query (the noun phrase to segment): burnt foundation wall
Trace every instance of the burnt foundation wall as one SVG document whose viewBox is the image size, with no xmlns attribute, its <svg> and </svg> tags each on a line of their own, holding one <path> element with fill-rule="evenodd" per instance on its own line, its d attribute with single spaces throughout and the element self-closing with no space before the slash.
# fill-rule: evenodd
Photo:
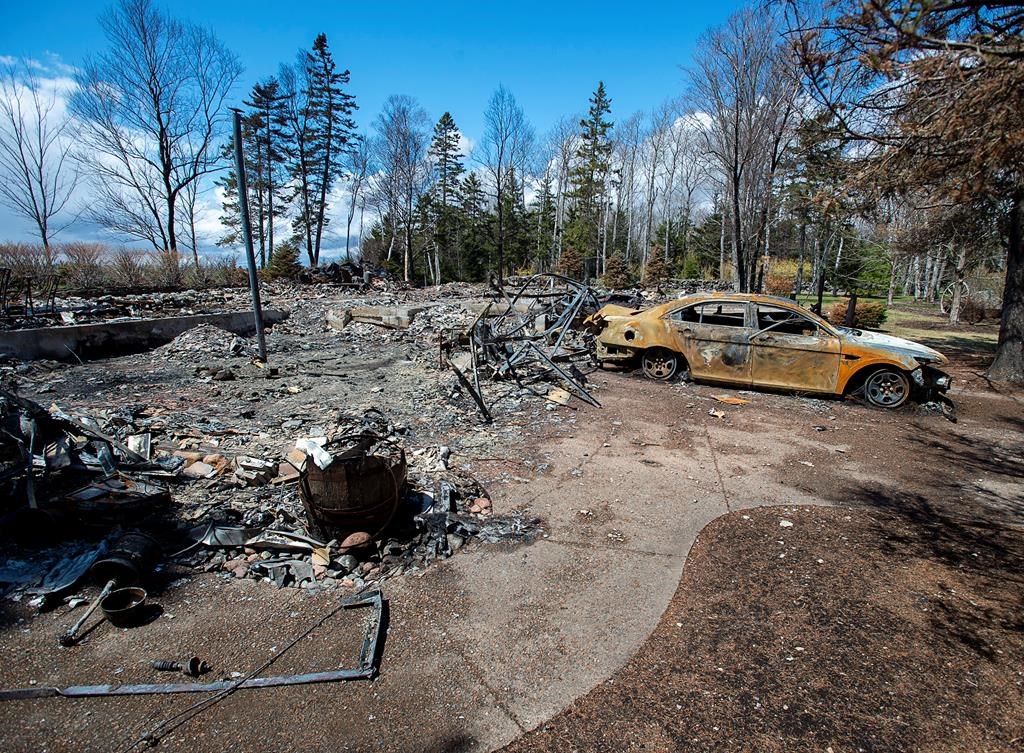
<svg viewBox="0 0 1024 753">
<path fill-rule="evenodd" d="M 250 311 L 107 322 L 17 330 L 0 333 L 0 356 L 27 361 L 42 359 L 65 360 L 102 358 L 143 351 L 169 342 L 187 330 L 206 324 L 212 325 L 240 336 L 249 336 L 255 333 L 254 314 Z M 288 318 L 288 311 L 264 310 L 263 315 L 266 327 Z"/>
</svg>

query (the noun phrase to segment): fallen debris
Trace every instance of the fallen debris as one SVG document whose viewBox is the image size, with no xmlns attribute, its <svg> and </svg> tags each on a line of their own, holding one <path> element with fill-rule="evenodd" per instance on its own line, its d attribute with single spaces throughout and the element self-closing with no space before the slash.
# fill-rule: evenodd
<svg viewBox="0 0 1024 753">
<path fill-rule="evenodd" d="M 481 379 L 502 380 L 512 379 L 521 388 L 546 398 L 549 390 L 538 392 L 530 386 L 549 379 L 561 383 L 567 392 L 599 408 L 599 403 L 584 386 L 587 381 L 579 366 L 594 363 L 592 337 L 576 327 L 599 306 L 596 294 L 591 288 L 562 275 L 544 273 L 529 277 L 511 297 L 502 286 L 492 282 L 497 300 L 485 306 L 467 330 L 440 342 L 440 361 L 442 366 L 452 369 L 461 385 L 475 401 L 485 422 L 493 420 L 481 386 Z"/>
</svg>

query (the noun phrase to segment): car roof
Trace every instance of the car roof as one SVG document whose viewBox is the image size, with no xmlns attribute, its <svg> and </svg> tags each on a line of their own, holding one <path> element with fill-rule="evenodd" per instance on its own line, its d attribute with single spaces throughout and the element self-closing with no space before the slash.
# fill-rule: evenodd
<svg viewBox="0 0 1024 753">
<path fill-rule="evenodd" d="M 804 308 L 796 301 L 783 297 L 759 294 L 715 291 L 693 293 L 654 307 L 650 311 L 657 311 L 661 313 L 671 310 L 683 305 L 689 305 L 706 301 L 725 301 L 765 303 L 784 305 L 791 307 Z"/>
</svg>

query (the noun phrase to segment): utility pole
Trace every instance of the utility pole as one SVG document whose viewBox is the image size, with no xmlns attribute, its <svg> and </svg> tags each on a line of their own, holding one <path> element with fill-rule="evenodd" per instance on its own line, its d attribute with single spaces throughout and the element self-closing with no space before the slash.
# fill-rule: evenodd
<svg viewBox="0 0 1024 753">
<path fill-rule="evenodd" d="M 233 127 L 238 196 L 242 222 L 242 229 L 246 250 L 250 288 L 253 305 L 259 357 L 263 363 L 267 361 L 266 345 L 258 278 L 253 246 L 242 141 L 241 110 L 233 108 Z"/>
</svg>

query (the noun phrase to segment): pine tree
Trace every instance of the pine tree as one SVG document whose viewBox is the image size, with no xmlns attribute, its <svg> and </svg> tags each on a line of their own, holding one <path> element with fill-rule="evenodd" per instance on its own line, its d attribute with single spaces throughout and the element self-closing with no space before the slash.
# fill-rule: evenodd
<svg viewBox="0 0 1024 753">
<path fill-rule="evenodd" d="M 299 259 L 299 252 L 297 244 L 290 239 L 279 244 L 271 257 L 265 272 L 266 277 L 271 280 L 282 279 L 294 279 L 298 277 L 302 269 Z"/>
<path fill-rule="evenodd" d="M 352 149 L 356 126 L 351 114 L 356 107 L 355 98 L 342 89 L 350 82 L 349 70 L 338 71 L 325 34 L 321 33 L 315 39 L 312 50 L 304 55 L 299 83 L 304 88 L 291 92 L 297 102 L 290 107 L 289 118 L 296 125 L 295 146 L 292 151 L 291 172 L 295 188 L 293 195 L 300 201 L 299 212 L 292 224 L 296 235 L 303 240 L 311 267 L 319 263 L 324 228 L 330 222 L 327 216 L 328 196 L 335 181 L 344 175 L 346 159 Z"/>
<path fill-rule="evenodd" d="M 457 127 L 449 112 L 445 112 L 436 125 L 429 153 L 435 164 L 435 181 L 433 206 L 435 213 L 435 267 L 439 284 L 443 258 L 447 260 L 450 256 L 452 242 L 459 214 L 456 209 L 458 204 L 460 188 L 460 177 L 464 171 L 463 157 L 459 148 L 460 135 Z"/>
<path fill-rule="evenodd" d="M 603 82 L 599 82 L 598 86 L 591 99 L 588 117 L 580 120 L 580 145 L 576 155 L 578 161 L 571 173 L 570 177 L 573 187 L 570 195 L 574 202 L 574 222 L 580 225 L 580 235 L 587 239 L 588 246 L 592 242 L 595 254 L 600 247 L 606 178 L 611 168 L 612 146 L 609 135 L 613 123 L 605 119 L 610 113 L 611 100 L 607 97 Z"/>
<path fill-rule="evenodd" d="M 285 107 L 286 97 L 282 94 L 279 81 L 273 76 L 265 82 L 254 84 L 250 97 L 244 104 L 250 108 L 249 116 L 252 132 L 250 148 L 255 150 L 255 163 L 257 170 L 248 183 L 254 199 L 260 250 L 261 267 L 274 253 L 274 220 L 285 215 L 287 204 L 281 172 L 287 154 L 286 145 L 289 138 Z"/>
</svg>

